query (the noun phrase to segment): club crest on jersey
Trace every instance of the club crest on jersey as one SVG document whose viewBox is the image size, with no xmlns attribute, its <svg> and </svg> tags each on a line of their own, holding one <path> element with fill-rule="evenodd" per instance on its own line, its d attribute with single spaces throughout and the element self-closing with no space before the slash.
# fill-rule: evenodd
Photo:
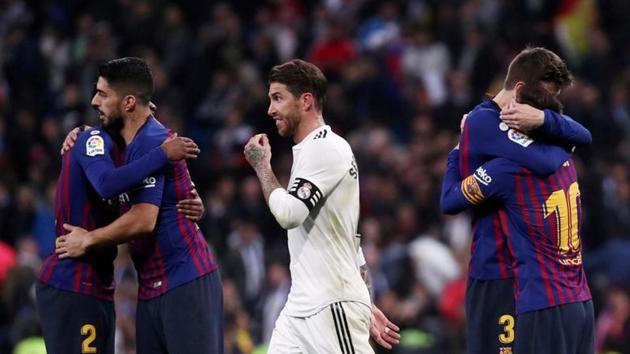
<svg viewBox="0 0 630 354">
<path fill-rule="evenodd" d="M 512 348 L 508 347 L 501 347 L 499 351 L 499 354 L 512 354 L 513 352 L 512 353 Z"/>
<path fill-rule="evenodd" d="M 105 151 L 105 146 L 104 141 L 102 137 L 98 135 L 92 135 L 86 142 L 86 155 L 89 156 L 104 155 Z"/>
<path fill-rule="evenodd" d="M 297 196 L 301 199 L 308 199 L 311 195 L 312 191 L 312 186 L 309 182 L 305 183 L 297 190 Z"/>
<path fill-rule="evenodd" d="M 507 133 L 508 139 L 524 147 L 528 147 L 530 144 L 534 142 L 535 141 L 523 133 L 518 131 L 514 129 L 509 129 Z"/>
</svg>

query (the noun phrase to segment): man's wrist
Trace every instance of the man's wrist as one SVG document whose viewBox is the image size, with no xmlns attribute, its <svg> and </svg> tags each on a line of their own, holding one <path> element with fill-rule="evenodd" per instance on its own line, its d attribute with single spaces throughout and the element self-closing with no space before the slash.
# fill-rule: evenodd
<svg viewBox="0 0 630 354">
<path fill-rule="evenodd" d="M 95 236 L 93 231 L 92 231 L 85 233 L 85 251 L 87 252 L 91 251 L 97 247 L 96 240 L 96 236 Z"/>
<path fill-rule="evenodd" d="M 540 110 L 539 114 L 538 115 L 538 120 L 536 126 L 533 128 L 538 128 L 543 126 L 545 124 L 546 120 L 546 115 L 545 110 Z"/>
<path fill-rule="evenodd" d="M 266 162 L 259 162 L 254 168 L 254 169 L 258 175 L 271 171 L 271 167 L 270 163 Z"/>
</svg>

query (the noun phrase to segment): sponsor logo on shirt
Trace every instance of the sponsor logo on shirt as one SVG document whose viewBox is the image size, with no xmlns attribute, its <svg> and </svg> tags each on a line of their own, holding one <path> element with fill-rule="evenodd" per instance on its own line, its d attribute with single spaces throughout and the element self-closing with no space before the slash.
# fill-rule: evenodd
<svg viewBox="0 0 630 354">
<path fill-rule="evenodd" d="M 104 141 L 102 137 L 97 135 L 92 135 L 86 142 L 86 155 L 89 156 L 104 155 L 105 151 L 105 146 Z"/>
<path fill-rule="evenodd" d="M 476 171 L 474 175 L 474 178 L 478 181 L 484 185 L 488 185 L 492 182 L 492 178 L 483 167 L 479 167 Z"/>
<path fill-rule="evenodd" d="M 528 147 L 530 144 L 534 142 L 535 141 L 523 133 L 513 129 L 509 129 L 507 133 L 508 139 L 524 147 Z"/>
<path fill-rule="evenodd" d="M 154 177 L 148 177 L 143 180 L 144 187 L 142 188 L 151 188 L 155 187 L 156 183 L 156 178 Z"/>
<path fill-rule="evenodd" d="M 95 135 L 100 134 L 100 131 L 98 130 L 94 130 L 90 132 L 90 135 Z"/>
</svg>

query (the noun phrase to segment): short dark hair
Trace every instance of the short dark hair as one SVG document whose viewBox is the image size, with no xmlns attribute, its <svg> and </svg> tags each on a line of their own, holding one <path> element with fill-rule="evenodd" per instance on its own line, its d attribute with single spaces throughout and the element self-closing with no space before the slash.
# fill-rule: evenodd
<svg viewBox="0 0 630 354">
<path fill-rule="evenodd" d="M 298 97 L 304 93 L 309 92 L 315 97 L 316 105 L 321 111 L 323 109 L 327 87 L 327 81 L 321 70 L 313 64 L 299 59 L 295 59 L 288 62 L 273 67 L 270 71 L 268 79 L 269 84 L 276 82 L 286 85 L 289 92 Z"/>
<path fill-rule="evenodd" d="M 570 85 L 573 79 L 571 74 L 567 67 L 565 62 L 555 53 L 545 48 L 539 47 L 527 47 L 518 54 L 512 61 L 509 66 L 504 85 L 505 89 L 513 89 L 517 82 L 521 81 L 528 85 L 539 85 L 544 83 L 553 84 L 558 89 L 562 89 Z"/>
<path fill-rule="evenodd" d="M 144 104 L 148 104 L 152 97 L 154 89 L 153 82 L 153 77 L 150 69 L 147 63 L 143 59 L 134 57 L 126 57 L 112 60 L 111 60 L 99 66 L 99 76 L 107 80 L 108 84 L 117 90 L 121 90 L 125 94 L 131 94 L 137 97 L 139 101 Z"/>
</svg>

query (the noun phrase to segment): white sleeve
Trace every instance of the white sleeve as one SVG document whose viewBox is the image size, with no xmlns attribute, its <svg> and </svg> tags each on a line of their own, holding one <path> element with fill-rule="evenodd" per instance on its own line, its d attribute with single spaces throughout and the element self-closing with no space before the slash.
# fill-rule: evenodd
<svg viewBox="0 0 630 354">
<path fill-rule="evenodd" d="M 296 227 L 302 224 L 309 214 L 309 210 L 303 201 L 299 200 L 282 188 L 277 188 L 269 195 L 269 204 L 270 210 L 281 227 L 288 230 Z"/>
<path fill-rule="evenodd" d="M 304 151 L 304 156 L 300 164 L 294 173 L 295 177 L 291 185 L 288 190 L 288 193 L 300 201 L 307 207 L 309 211 L 316 207 L 333 189 L 349 171 L 352 163 L 352 158 L 344 160 L 339 152 L 331 144 L 317 144 Z"/>
</svg>

